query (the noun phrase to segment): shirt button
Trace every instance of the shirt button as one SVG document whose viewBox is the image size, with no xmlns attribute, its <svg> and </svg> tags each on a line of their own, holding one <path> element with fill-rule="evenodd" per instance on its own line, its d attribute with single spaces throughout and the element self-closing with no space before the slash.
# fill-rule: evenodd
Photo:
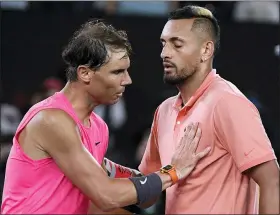
<svg viewBox="0 0 280 215">
<path fill-rule="evenodd" d="M 178 126 L 180 123 L 180 121 L 177 121 Z"/>
</svg>

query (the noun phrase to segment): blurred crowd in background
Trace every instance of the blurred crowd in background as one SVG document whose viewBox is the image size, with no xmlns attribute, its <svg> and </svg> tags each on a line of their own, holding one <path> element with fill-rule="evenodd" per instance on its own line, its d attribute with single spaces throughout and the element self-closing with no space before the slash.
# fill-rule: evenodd
<svg viewBox="0 0 280 215">
<path fill-rule="evenodd" d="M 5 19 L 5 12 L 32 13 L 44 14 L 51 13 L 76 14 L 85 12 L 90 13 L 98 13 L 99 18 L 101 17 L 105 19 L 108 17 L 128 16 L 143 17 L 152 19 L 165 18 L 168 12 L 182 6 L 189 4 L 194 4 L 206 7 L 212 11 L 218 19 L 225 25 L 232 23 L 243 25 L 241 23 L 251 24 L 257 27 L 260 25 L 275 26 L 279 25 L 279 2 L 274 1 L 252 2 L 254 1 L 242 2 L 220 2 L 202 1 L 198 2 L 160 1 L 146 1 L 142 2 L 130 1 L 101 1 L 53 2 L 1 1 L 1 9 L 3 13 L 3 19 Z M 156 108 L 164 99 L 177 93 L 176 89 L 171 88 L 167 88 L 158 94 L 159 96 L 155 99 L 146 94 L 146 98 L 141 102 L 144 107 L 147 102 L 152 102 L 150 110 L 134 119 L 128 110 L 128 102 L 125 95 L 117 104 L 110 106 L 99 106 L 94 111 L 104 119 L 108 124 L 110 131 L 110 145 L 108 151 L 107 157 L 118 163 L 132 167 L 137 168 L 143 154 L 148 136 L 153 116 L 153 112 Z M 64 67 L 57 63 L 57 70 L 50 72 L 50 76 L 46 76 L 30 91 L 22 91 L 8 92 L 9 96 L 5 96 L 5 88 L 1 97 L 1 133 L 0 137 L 1 145 L 1 153 L 0 188 L 4 178 L 5 164 L 12 142 L 13 135 L 19 123 L 24 115 L 32 105 L 44 99 L 63 88 L 65 82 Z M 258 89 L 241 87 L 244 93 L 256 106 L 260 111 L 264 126 L 276 152 L 279 160 L 279 115 L 275 115 L 273 111 L 272 103 L 262 101 L 265 96 L 261 95 Z M 267 90 L 267 85 L 275 85 L 275 89 L 279 89 L 277 81 L 280 73 L 279 69 L 279 65 L 269 65 L 264 61 L 266 71 L 247 81 L 252 82 L 257 79 L 261 79 L 268 73 L 273 73 L 274 83 L 264 83 L 259 89 Z M 165 211 L 161 200 L 157 205 L 144 211 L 146 213 L 160 213 Z M 135 90 L 130 90 L 131 94 L 137 100 L 138 95 L 137 92 L 143 90 L 146 86 L 143 85 Z M 272 99 L 279 101 L 279 94 L 274 92 L 268 92 Z M 277 50 L 277 44 L 275 44 L 275 52 L 271 55 L 279 59 L 279 45 Z M 250 52 L 261 52 L 256 44 Z M 139 124 L 133 130 L 127 128 L 131 126 L 131 122 Z M 141 111 L 142 106 L 134 107 L 134 111 Z M 5 73 L 12 72 L 1 69 L 1 72 L 5 78 Z M 153 26 L 159 29 L 159 33 L 164 26 Z M 149 38 L 149 31 L 145 31 L 146 37 Z M 229 80 L 231 81 L 239 87 L 235 80 Z M 16 65 L 18 59 L 12 59 Z M 224 62 L 224 70 L 228 63 Z M 221 33 L 223 36 L 223 27 L 221 27 Z M 6 53 L 1 50 L 3 57 Z M 130 19 L 124 19 L 127 23 Z M 18 74 L 14 73 L 14 79 Z M 160 89 L 154 88 L 155 92 Z M 223 39 L 220 44 L 223 46 Z M 130 141 L 125 142 L 125 138 Z M 242 52 L 242 46 L 239 51 Z M 223 55 L 223 49 L 220 54 Z M 269 97 L 264 99 L 268 101 Z M 234 30 L 231 34 L 235 34 Z M 131 41 L 133 46 L 133 38 Z M 160 74 L 161 71 L 156 71 Z M 26 53 L 28 56 L 28 49 Z"/>
</svg>

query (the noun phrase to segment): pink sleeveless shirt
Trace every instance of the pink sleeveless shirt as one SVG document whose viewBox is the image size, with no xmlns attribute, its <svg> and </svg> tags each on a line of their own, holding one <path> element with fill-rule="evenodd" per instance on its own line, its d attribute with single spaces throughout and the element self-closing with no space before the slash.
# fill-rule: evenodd
<svg viewBox="0 0 280 215">
<path fill-rule="evenodd" d="M 90 200 L 76 187 L 69 180 L 58 167 L 52 158 L 47 158 L 39 160 L 33 160 L 26 155 L 21 148 L 18 142 L 18 137 L 20 133 L 32 118 L 40 111 L 46 109 L 60 109 L 68 113 L 78 126 L 83 144 L 100 165 L 101 164 L 107 150 L 109 137 L 107 125 L 100 117 L 93 113 L 90 117 L 91 126 L 88 128 L 83 125 L 73 110 L 72 106 L 63 93 L 60 92 L 33 106 L 24 117 L 17 130 L 13 140 L 13 145 L 7 163 L 1 210 L 1 214 L 86 214 L 88 210 Z"/>
</svg>

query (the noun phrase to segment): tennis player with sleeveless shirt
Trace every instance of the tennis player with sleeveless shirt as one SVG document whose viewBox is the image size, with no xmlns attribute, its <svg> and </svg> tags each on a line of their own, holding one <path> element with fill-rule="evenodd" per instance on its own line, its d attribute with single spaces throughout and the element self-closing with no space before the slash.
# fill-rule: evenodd
<svg viewBox="0 0 280 215">
<path fill-rule="evenodd" d="M 107 211 L 131 205 L 147 206 L 155 201 L 162 191 L 175 184 L 188 176 L 194 168 L 199 160 L 205 156 L 210 151 L 209 147 L 195 151 L 201 136 L 201 131 L 197 123 L 189 125 L 174 146 L 176 149 L 168 164 L 145 176 L 135 177 L 139 172 L 118 165 L 104 158 L 108 144 L 108 128 L 104 121 L 92 111 L 98 104 L 113 104 L 117 102 L 124 92 L 126 86 L 132 83 L 128 71 L 130 64 L 129 55 L 131 48 L 125 33 L 101 22 L 90 21 L 85 24 L 75 34 L 63 52 L 63 58 L 68 66 L 67 74 L 68 82 L 62 91 L 33 106 L 23 118 L 15 134 L 11 151 L 7 163 L 6 173 L 1 210 L 1 214 L 87 214 L 91 203 L 99 210 Z M 107 176 L 105 169 L 111 177 Z"/>
</svg>

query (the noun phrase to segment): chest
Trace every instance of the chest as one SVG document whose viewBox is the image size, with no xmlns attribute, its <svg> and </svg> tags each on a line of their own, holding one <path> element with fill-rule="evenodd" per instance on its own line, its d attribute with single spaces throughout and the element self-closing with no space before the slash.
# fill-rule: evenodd
<svg viewBox="0 0 280 215">
<path fill-rule="evenodd" d="M 213 113 L 211 105 L 204 101 L 201 101 L 196 103 L 193 107 L 181 110 L 177 110 L 173 108 L 163 115 L 159 116 L 158 131 L 158 142 L 159 152 L 162 164 L 163 165 L 169 164 L 174 153 L 176 148 L 180 142 L 181 138 L 184 136 L 185 130 L 189 124 L 198 122 L 200 127 L 202 131 L 202 135 L 199 144 L 197 148 L 197 153 L 209 146 L 213 146 L 215 141 L 215 134 L 213 128 Z"/>
<path fill-rule="evenodd" d="M 103 160 L 107 150 L 108 146 L 108 138 L 109 134 L 107 129 L 105 129 L 93 122 L 90 128 L 88 128 L 80 127 L 80 133 L 82 142 L 91 155 L 95 158 L 98 163 L 101 164 Z"/>
</svg>

